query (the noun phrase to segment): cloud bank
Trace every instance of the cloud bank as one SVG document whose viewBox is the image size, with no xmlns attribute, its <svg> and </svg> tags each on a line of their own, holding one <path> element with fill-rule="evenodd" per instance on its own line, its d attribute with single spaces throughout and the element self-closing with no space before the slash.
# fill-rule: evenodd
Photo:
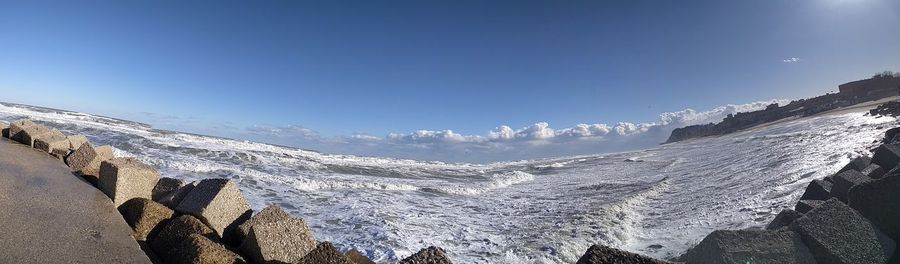
<svg viewBox="0 0 900 264">
<path fill-rule="evenodd" d="M 404 133 L 392 133 L 382 136 L 359 133 L 347 136 L 331 137 L 322 136 L 314 130 L 300 126 L 255 126 L 236 131 L 229 136 L 282 145 L 318 150 L 323 152 L 372 156 L 382 156 L 423 160 L 436 160 L 458 162 L 486 162 L 540 158 L 569 155 L 580 155 L 629 150 L 653 147 L 666 140 L 672 130 L 679 127 L 720 121 L 729 114 L 759 110 L 772 103 L 785 104 L 787 100 L 770 100 L 737 105 L 727 105 L 704 111 L 686 110 L 661 113 L 656 121 L 642 123 L 620 122 L 611 125 L 600 123 L 584 123 L 562 128 L 553 128 L 548 122 L 537 122 L 527 126 L 515 128 L 508 125 L 500 125 L 480 135 L 465 135 L 449 130 L 420 130 Z"/>
</svg>

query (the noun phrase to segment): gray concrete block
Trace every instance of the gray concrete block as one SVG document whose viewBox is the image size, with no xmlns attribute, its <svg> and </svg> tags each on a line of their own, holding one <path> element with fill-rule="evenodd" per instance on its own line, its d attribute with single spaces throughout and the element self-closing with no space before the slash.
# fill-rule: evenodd
<svg viewBox="0 0 900 264">
<path fill-rule="evenodd" d="M 223 245 L 203 236 L 195 234 L 191 234 L 182 242 L 177 245 L 176 254 L 171 258 L 167 260 L 171 263 L 198 264 L 218 264 L 222 263 L 231 264 L 246 263 L 246 261 L 238 254 L 229 250 Z"/>
<path fill-rule="evenodd" d="M 145 198 L 134 198 L 124 203 L 118 208 L 125 220 L 134 231 L 134 236 L 137 241 L 146 241 L 151 235 L 158 231 L 157 229 L 163 227 L 159 225 L 174 216 L 174 211 L 160 204 Z"/>
<path fill-rule="evenodd" d="M 879 165 L 884 168 L 893 168 L 900 164 L 900 146 L 893 145 L 889 144 L 881 144 L 874 152 L 873 150 L 872 162 Z"/>
<path fill-rule="evenodd" d="M 24 136 L 23 132 L 25 128 L 35 125 L 31 120 L 25 119 L 22 119 L 11 122 L 9 125 L 8 138 L 18 142 L 22 142 L 22 136 Z"/>
<path fill-rule="evenodd" d="M 360 252 L 355 249 L 352 249 L 347 252 L 346 252 L 345 256 L 349 259 L 351 263 L 356 264 L 375 264 L 374 262 Z"/>
<path fill-rule="evenodd" d="M 161 177 L 152 191 L 152 198 L 154 201 L 158 201 L 164 196 L 179 189 L 186 185 L 184 181 L 177 179 L 166 177 Z"/>
<path fill-rule="evenodd" d="M 81 144 L 79 148 L 66 157 L 66 164 L 74 171 L 79 173 L 88 181 L 95 185 L 96 185 L 99 180 L 99 173 L 101 162 L 113 158 L 113 151 L 111 146 L 106 146 L 94 147 L 91 143 Z"/>
<path fill-rule="evenodd" d="M 196 187 L 197 182 L 192 182 L 181 187 L 173 191 L 163 195 L 159 198 L 158 202 L 170 208 L 176 208 L 187 195 L 192 191 L 194 187 Z"/>
<path fill-rule="evenodd" d="M 855 158 L 852 160 L 836 173 L 834 174 L 838 174 L 849 170 L 853 170 L 860 171 L 864 170 L 867 166 L 871 164 L 872 160 L 872 158 L 865 156 L 862 156 Z"/>
<path fill-rule="evenodd" d="M 68 139 L 70 144 L 69 149 L 72 151 L 77 150 L 82 144 L 87 143 L 88 143 L 88 139 L 83 135 L 71 135 L 66 138 Z"/>
<path fill-rule="evenodd" d="M 265 208 L 258 213 L 253 216 L 249 220 L 238 226 L 237 233 L 237 237 L 242 241 L 247 237 L 249 233 L 252 226 L 259 224 L 266 223 L 270 223 L 288 219 L 292 218 L 279 206 L 274 204 Z"/>
<path fill-rule="evenodd" d="M 814 208 L 817 207 L 823 203 L 825 201 L 819 200 L 800 200 L 795 206 L 794 210 L 798 212 L 799 213 L 804 214 L 808 212 Z"/>
<path fill-rule="evenodd" d="M 310 252 L 303 257 L 297 264 L 355 264 L 336 248 L 332 243 L 326 241 L 320 243 Z"/>
<path fill-rule="evenodd" d="M 854 171 L 847 171 L 834 176 L 834 183 L 832 189 L 832 196 L 846 203 L 847 201 L 847 197 L 849 190 L 854 186 L 873 179 L 865 175 L 860 172 Z"/>
<path fill-rule="evenodd" d="M 399 262 L 401 264 L 450 264 L 452 263 L 446 253 L 442 248 L 433 246 L 423 249 L 416 253 L 404 259 Z M 581 262 L 586 257 L 584 256 L 576 263 L 580 264 L 591 263 L 595 262 Z M 588 255 L 594 247 L 591 247 L 585 255 Z"/>
<path fill-rule="evenodd" d="M 254 224 L 240 247 L 245 256 L 256 263 L 293 263 L 297 262 L 316 247 L 316 242 L 312 232 L 302 219 L 286 219 L 275 222 Z"/>
<path fill-rule="evenodd" d="M 791 230 L 797 232 L 819 263 L 885 263 L 891 256 L 885 254 L 888 245 L 883 245 L 874 226 L 861 215 L 836 198 L 832 198 L 805 214 L 791 224 Z"/>
<path fill-rule="evenodd" d="M 237 186 L 232 181 L 225 179 L 204 179 L 197 184 L 177 206 L 176 211 L 194 216 L 201 220 L 218 233 L 224 240 L 234 242 L 234 229 L 248 219 L 252 213 L 249 203 L 245 200 Z"/>
<path fill-rule="evenodd" d="M 812 180 L 808 185 L 804 193 L 800 199 L 803 200 L 826 200 L 832 197 L 831 193 L 833 184 L 831 182 L 823 180 Z"/>
<path fill-rule="evenodd" d="M 876 164 L 871 164 L 863 170 L 860 172 L 863 174 L 869 177 L 869 178 L 876 179 L 881 178 L 886 172 L 882 167 Z"/>
<path fill-rule="evenodd" d="M 69 154 L 70 150 L 69 148 L 70 144 L 67 138 L 61 133 L 48 133 L 43 135 L 36 138 L 34 144 L 34 148 L 44 151 L 53 156 L 62 160 Z"/>
<path fill-rule="evenodd" d="M 155 234 L 151 234 L 148 244 L 159 257 L 165 260 L 172 260 L 177 258 L 179 253 L 178 250 L 183 247 L 179 245 L 191 235 L 199 235 L 213 239 L 218 239 L 214 231 L 195 217 L 188 215 L 181 215 L 163 223 L 159 231 Z"/>
<path fill-rule="evenodd" d="M 39 137 L 45 134 L 52 133 L 54 132 L 51 129 L 41 125 L 36 124 L 31 126 L 26 127 L 19 133 L 19 137 L 18 141 L 23 144 L 33 147 L 34 145 L 34 140 Z M 58 130 L 56 133 L 62 134 Z"/>
<path fill-rule="evenodd" d="M 796 211 L 789 209 L 784 209 L 766 226 L 766 230 L 776 230 L 781 228 L 788 227 L 793 221 L 802 216 L 802 214 Z"/>
<path fill-rule="evenodd" d="M 98 188 L 110 197 L 115 205 L 118 206 L 125 202 L 134 198 L 142 198 L 151 199 L 152 194 L 152 190 L 160 178 L 159 173 L 152 167 L 134 158 L 114 158 L 101 163 Z"/>
<path fill-rule="evenodd" d="M 850 190 L 848 197 L 849 206 L 856 210 L 889 236 L 896 241 L 900 241 L 900 174 L 891 174 L 879 179 L 859 184 Z"/>
<path fill-rule="evenodd" d="M 691 263 L 807 263 L 812 264 L 816 262 L 809 250 L 803 243 L 799 235 L 789 230 L 716 230 L 709 234 L 696 246 L 688 251 L 685 257 L 686 262 Z"/>
</svg>

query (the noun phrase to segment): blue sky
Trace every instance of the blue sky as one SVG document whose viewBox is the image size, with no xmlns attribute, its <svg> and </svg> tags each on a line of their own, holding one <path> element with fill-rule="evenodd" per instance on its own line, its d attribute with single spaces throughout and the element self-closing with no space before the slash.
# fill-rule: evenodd
<svg viewBox="0 0 900 264">
<path fill-rule="evenodd" d="M 804 98 L 835 90 L 837 84 L 866 77 L 878 71 L 900 69 L 900 2 L 888 0 L 813 0 L 807 1 L 278 1 L 212 1 L 187 3 L 172 1 L 88 1 L 84 2 L 0 1 L 0 98 L 5 101 L 75 110 L 141 121 L 163 128 L 241 138 L 355 154 L 384 155 L 405 150 L 383 148 L 361 151 L 332 143 L 347 138 L 394 139 L 416 135 L 416 131 L 443 132 L 442 140 L 459 136 L 490 138 L 492 131 L 528 129 L 545 122 L 560 133 L 581 124 L 660 124 L 660 114 L 691 108 L 703 113 L 727 104 L 739 104 L 777 98 Z M 582 152 L 535 150 L 533 156 Z M 434 157 L 453 160 L 473 149 Z"/>
</svg>

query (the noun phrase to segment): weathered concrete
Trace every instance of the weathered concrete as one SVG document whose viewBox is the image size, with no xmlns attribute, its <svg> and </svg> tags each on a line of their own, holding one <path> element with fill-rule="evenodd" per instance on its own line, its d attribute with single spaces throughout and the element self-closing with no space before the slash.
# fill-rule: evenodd
<svg viewBox="0 0 900 264">
<path fill-rule="evenodd" d="M 291 217 L 279 206 L 274 204 L 265 208 L 258 213 L 252 216 L 249 220 L 238 226 L 237 233 L 237 237 L 242 241 L 247 237 L 251 229 L 254 225 L 266 223 L 270 223 L 288 219 Z"/>
<path fill-rule="evenodd" d="M 318 244 L 315 249 L 314 249 L 301 259 L 298 263 L 301 264 L 353 264 L 350 259 L 343 255 L 332 243 L 326 241 Z"/>
<path fill-rule="evenodd" d="M 3 138 L 8 138 L 9 136 L 9 125 L 5 123 L 0 123 L 0 130 Z"/>
<path fill-rule="evenodd" d="M 869 181 L 858 185 L 851 189 L 849 195 L 849 206 L 856 210 L 896 241 L 900 241 L 900 174 L 893 173 L 877 180 Z"/>
<path fill-rule="evenodd" d="M 831 193 L 833 184 L 831 182 L 823 180 L 814 180 L 810 182 L 800 200 L 826 200 L 831 198 Z"/>
<path fill-rule="evenodd" d="M 19 142 L 26 145 L 33 147 L 35 139 L 41 136 L 46 134 L 51 133 L 62 135 L 62 133 L 58 131 L 50 129 L 44 126 L 35 124 L 35 125 L 27 127 L 20 133 Z"/>
<path fill-rule="evenodd" d="M 118 206 L 129 200 L 136 198 L 142 198 L 151 199 L 152 190 L 157 183 L 160 177 L 159 173 L 152 167 L 134 158 L 114 158 L 101 163 L 100 174 L 98 188 L 105 193 L 112 199 L 114 204 Z"/>
<path fill-rule="evenodd" d="M 229 250 L 223 245 L 203 236 L 195 234 L 191 234 L 183 242 L 179 244 L 179 248 L 176 250 L 177 254 L 173 254 L 174 258 L 168 259 L 169 262 L 179 264 L 231 264 L 246 263 L 244 259 L 239 255 Z"/>
<path fill-rule="evenodd" d="M 34 148 L 44 151 L 57 158 L 62 160 L 69 154 L 70 150 L 70 143 L 64 135 L 60 133 L 47 133 L 36 138 L 34 142 Z"/>
<path fill-rule="evenodd" d="M 0 263 L 151 263 L 132 236 L 132 231 L 106 195 L 74 176 L 66 166 L 45 153 L 2 138 L 0 145 L 0 218 Z"/>
<path fill-rule="evenodd" d="M 67 138 L 70 144 L 69 147 L 70 151 L 74 151 L 78 149 L 81 145 L 88 142 L 88 139 L 83 135 L 69 135 L 71 136 L 67 136 Z"/>
<path fill-rule="evenodd" d="M 23 132 L 25 128 L 35 125 L 31 120 L 25 119 L 20 119 L 10 123 L 9 126 L 8 138 L 14 141 L 22 142 L 22 137 L 24 134 Z"/>
<path fill-rule="evenodd" d="M 886 171 L 880 166 L 876 164 L 871 164 L 865 169 L 861 171 L 861 173 L 873 179 L 877 179 L 882 177 L 885 173 Z"/>
<path fill-rule="evenodd" d="M 592 245 L 582 256 L 577 262 L 577 264 L 663 264 L 668 262 L 666 262 L 633 253 L 599 245 Z M 407 262 L 410 263 L 431 263 L 429 262 Z M 418 252 L 417 254 L 421 253 L 425 250 Z M 449 259 L 445 262 L 449 264 Z"/>
<path fill-rule="evenodd" d="M 196 182 L 192 182 L 164 195 L 163 195 L 156 201 L 170 208 L 175 209 L 180 202 L 192 191 L 195 186 L 196 188 Z"/>
<path fill-rule="evenodd" d="M 227 242 L 233 242 L 234 229 L 248 219 L 252 213 L 249 203 L 247 202 L 234 182 L 226 179 L 204 179 L 193 188 L 176 208 L 176 211 L 194 216 L 201 220 L 213 229 Z"/>
<path fill-rule="evenodd" d="M 316 242 L 312 232 L 302 219 L 286 219 L 275 222 L 263 223 L 253 225 L 248 235 L 239 248 L 248 258 L 256 263 L 294 263 L 298 261 L 316 247 Z"/>
<path fill-rule="evenodd" d="M 355 249 L 351 249 L 345 254 L 348 259 L 349 259 L 351 263 L 358 264 L 375 264 L 374 262 L 360 252 Z"/>
<path fill-rule="evenodd" d="M 214 231 L 203 223 L 198 219 L 189 215 L 181 215 L 163 223 L 159 231 L 149 238 L 149 244 L 153 251 L 161 258 L 165 260 L 174 260 L 178 258 L 179 250 L 184 247 L 180 245 L 191 235 L 199 235 L 216 240 L 217 236 Z"/>
<path fill-rule="evenodd" d="M 416 253 L 404 259 L 399 262 L 401 264 L 451 264 L 452 262 L 446 254 L 445 250 L 439 247 L 432 246 L 427 248 L 423 249 Z M 578 263 L 582 263 L 579 259 Z M 585 262 L 588 263 L 593 263 L 591 262 Z"/>
<path fill-rule="evenodd" d="M 792 222 L 798 218 L 802 217 L 802 214 L 796 211 L 789 209 L 782 210 L 767 226 L 765 230 L 774 230 L 789 226 Z"/>
<path fill-rule="evenodd" d="M 95 186 L 99 180 L 99 173 L 101 162 L 113 158 L 113 151 L 111 146 L 106 146 L 94 147 L 90 142 L 82 145 L 74 151 L 66 158 L 66 162 L 73 171 L 77 172 L 89 182 Z"/>
<path fill-rule="evenodd" d="M 716 230 L 709 234 L 696 246 L 686 253 L 686 263 L 807 263 L 812 264 L 816 262 L 809 250 L 803 243 L 798 234 L 787 230 Z"/>
<path fill-rule="evenodd" d="M 871 223 L 858 213 L 835 197 L 823 203 L 792 223 L 790 229 L 798 233 L 815 258 L 820 263 L 885 263 L 892 256 L 886 252 L 893 247 L 893 241 L 880 237 L 876 228 Z"/>
<path fill-rule="evenodd" d="M 167 177 L 161 177 L 154 187 L 152 191 L 152 198 L 154 201 L 158 201 L 164 196 L 170 193 L 175 191 L 184 186 L 185 186 L 185 182 L 181 180 Z"/>
<path fill-rule="evenodd" d="M 800 200 L 795 206 L 794 210 L 802 214 L 804 214 L 810 211 L 824 202 L 825 201 L 819 200 Z"/>
<path fill-rule="evenodd" d="M 877 164 L 884 168 L 895 168 L 900 162 L 900 146 L 893 145 L 889 144 L 882 144 L 873 152 L 872 163 Z"/>
<path fill-rule="evenodd" d="M 145 198 L 134 198 L 122 204 L 119 209 L 128 224 L 133 228 L 135 239 L 139 241 L 145 241 L 158 230 L 158 226 L 161 228 L 160 224 L 173 217 L 174 211 L 160 204 Z"/>
<path fill-rule="evenodd" d="M 846 203 L 849 191 L 852 187 L 865 182 L 873 180 L 872 179 L 858 171 L 847 171 L 834 176 L 834 183 L 831 192 L 832 192 L 832 196 Z"/>
<path fill-rule="evenodd" d="M 837 174 L 850 170 L 854 170 L 861 171 L 863 170 L 872 163 L 872 159 L 869 157 L 865 156 L 861 156 L 852 160 L 836 173 Z"/>
</svg>

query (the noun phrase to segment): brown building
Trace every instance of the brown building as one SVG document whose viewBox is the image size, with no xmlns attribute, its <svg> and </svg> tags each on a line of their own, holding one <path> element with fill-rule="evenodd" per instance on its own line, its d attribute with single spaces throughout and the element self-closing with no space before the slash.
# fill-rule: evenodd
<svg viewBox="0 0 900 264">
<path fill-rule="evenodd" d="M 879 77 L 863 80 L 855 81 L 839 85 L 840 94 L 850 97 L 865 98 L 881 98 L 896 95 L 900 92 L 900 77 Z"/>
</svg>

